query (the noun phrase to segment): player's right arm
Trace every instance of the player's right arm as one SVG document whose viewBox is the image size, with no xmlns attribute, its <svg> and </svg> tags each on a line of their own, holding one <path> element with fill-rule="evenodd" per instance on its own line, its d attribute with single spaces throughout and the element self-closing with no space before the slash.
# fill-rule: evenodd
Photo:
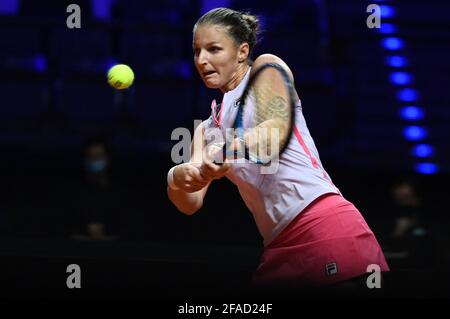
<svg viewBox="0 0 450 319">
<path fill-rule="evenodd" d="M 176 166 L 173 171 L 173 182 L 178 189 L 177 190 L 167 186 L 168 197 L 179 210 L 185 214 L 192 215 L 202 207 L 204 198 L 212 179 L 206 177 L 200 173 L 200 167 L 202 163 L 203 151 L 205 144 L 205 140 L 203 136 L 203 123 L 196 128 L 191 146 L 191 158 L 190 162 L 181 164 Z"/>
</svg>

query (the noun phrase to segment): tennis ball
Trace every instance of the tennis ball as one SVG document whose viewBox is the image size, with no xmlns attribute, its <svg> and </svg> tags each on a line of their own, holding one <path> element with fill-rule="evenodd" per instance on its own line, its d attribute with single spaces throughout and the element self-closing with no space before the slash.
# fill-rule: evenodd
<svg viewBox="0 0 450 319">
<path fill-rule="evenodd" d="M 108 82 L 111 86 L 117 89 L 122 90 L 120 89 L 125 89 L 131 86 L 134 80 L 134 74 L 132 70 L 128 65 L 122 64 L 117 64 L 109 69 L 107 76 Z"/>
</svg>

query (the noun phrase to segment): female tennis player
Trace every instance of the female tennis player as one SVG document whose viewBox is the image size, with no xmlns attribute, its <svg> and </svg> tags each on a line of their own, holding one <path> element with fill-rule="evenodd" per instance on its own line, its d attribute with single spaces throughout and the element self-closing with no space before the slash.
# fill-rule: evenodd
<svg viewBox="0 0 450 319">
<path fill-rule="evenodd" d="M 226 177 L 237 186 L 244 201 L 251 212 L 264 241 L 264 251 L 254 277 L 255 283 L 266 285 L 285 285 L 299 287 L 311 286 L 315 287 L 356 283 L 364 286 L 369 264 L 378 266 L 381 272 L 389 271 L 384 255 L 374 235 L 357 208 L 344 198 L 323 167 L 317 150 L 303 117 L 301 103 L 296 92 L 295 122 L 288 146 L 279 158 L 279 166 L 275 174 L 261 174 L 260 165 L 247 162 L 236 164 L 226 160 L 221 166 L 211 159 L 219 150 L 206 144 L 209 129 L 218 129 L 224 132 L 234 124 L 234 110 L 254 70 L 266 63 L 281 65 L 293 80 L 292 71 L 279 57 L 265 53 L 253 61 L 249 58 L 257 41 L 258 20 L 255 16 L 225 8 L 218 8 L 205 13 L 196 23 L 193 30 L 194 63 L 200 76 L 208 88 L 220 90 L 223 94 L 222 104 L 212 104 L 212 115 L 195 129 L 190 162 L 172 167 L 168 174 L 168 197 L 181 212 L 191 215 L 201 208 L 207 189 L 213 180 Z M 208 154 L 204 156 L 205 149 Z"/>
</svg>

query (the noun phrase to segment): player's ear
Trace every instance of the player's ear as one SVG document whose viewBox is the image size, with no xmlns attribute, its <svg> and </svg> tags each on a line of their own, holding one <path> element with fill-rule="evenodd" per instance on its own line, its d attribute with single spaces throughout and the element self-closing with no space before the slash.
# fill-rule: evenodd
<svg viewBox="0 0 450 319">
<path fill-rule="evenodd" d="M 240 44 L 239 48 L 238 57 L 238 61 L 241 63 L 247 60 L 249 53 L 249 46 L 247 42 L 243 42 L 245 43 Z"/>
</svg>

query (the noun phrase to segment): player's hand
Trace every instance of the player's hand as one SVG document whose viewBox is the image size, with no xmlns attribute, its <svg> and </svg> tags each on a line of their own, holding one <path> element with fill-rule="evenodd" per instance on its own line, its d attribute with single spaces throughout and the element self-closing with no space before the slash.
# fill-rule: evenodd
<svg viewBox="0 0 450 319">
<path fill-rule="evenodd" d="M 173 173 L 173 180 L 176 186 L 185 192 L 192 193 L 200 190 L 206 186 L 210 181 L 212 179 L 205 178 L 200 172 L 200 164 L 190 163 L 186 163 L 184 164 L 178 165 L 175 169 Z"/>
<path fill-rule="evenodd" d="M 204 157 L 203 156 L 203 161 L 200 167 L 200 172 L 203 177 L 208 180 L 219 179 L 223 177 L 231 167 L 229 162 L 226 161 L 220 165 L 214 164 L 214 159 L 218 157 L 218 155 L 222 156 L 222 146 L 213 145 L 208 147 L 207 148 L 206 153 Z"/>
</svg>

